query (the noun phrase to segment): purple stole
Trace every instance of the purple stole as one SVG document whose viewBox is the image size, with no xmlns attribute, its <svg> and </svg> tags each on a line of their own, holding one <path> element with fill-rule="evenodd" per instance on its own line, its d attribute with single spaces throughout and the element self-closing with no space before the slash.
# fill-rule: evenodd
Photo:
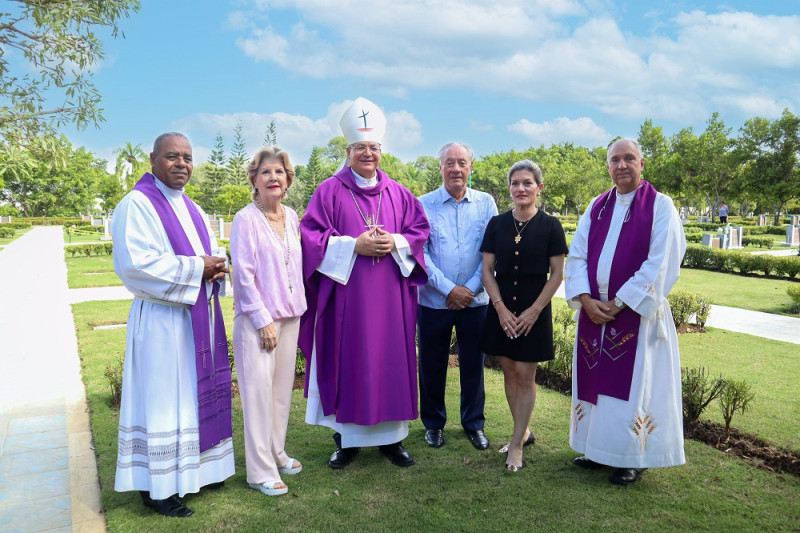
<svg viewBox="0 0 800 533">
<path fill-rule="evenodd" d="M 640 315 L 627 306 L 610 322 L 605 324 L 605 336 L 601 338 L 603 326 L 592 323 L 586 311 L 581 308 L 578 325 L 578 340 L 576 364 L 578 399 L 596 404 L 598 393 L 628 402 L 632 380 L 640 322 Z M 657 192 L 653 186 L 645 181 L 641 181 L 630 206 L 627 221 L 623 223 L 611 266 L 608 293 L 609 302 L 615 298 L 618 290 L 638 271 L 648 256 L 654 215 L 654 205 Z M 587 267 L 592 299 L 599 299 L 597 279 L 598 262 L 607 237 L 616 201 L 616 189 L 612 188 L 598 197 L 591 211 L 587 256 Z"/>
<path fill-rule="evenodd" d="M 212 348 L 209 327 L 210 322 L 206 284 L 202 279 L 197 301 L 191 306 L 191 320 L 194 340 L 197 383 L 200 453 L 210 449 L 225 439 L 232 437 L 231 400 L 231 373 L 228 359 L 227 340 L 219 299 L 219 287 L 217 283 L 213 283 L 214 313 L 214 336 L 216 343 Z M 149 199 L 158 215 L 176 255 L 191 256 L 196 255 L 184 230 L 170 204 L 155 184 L 155 176 L 146 172 L 134 187 Z M 203 218 L 194 203 L 184 193 L 183 197 L 206 254 L 211 256 L 210 239 Z"/>
</svg>

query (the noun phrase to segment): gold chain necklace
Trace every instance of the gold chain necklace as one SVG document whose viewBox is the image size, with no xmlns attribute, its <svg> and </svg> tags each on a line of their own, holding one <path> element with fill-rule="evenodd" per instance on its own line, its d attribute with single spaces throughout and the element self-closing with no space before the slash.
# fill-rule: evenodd
<svg viewBox="0 0 800 533">
<path fill-rule="evenodd" d="M 518 235 L 514 238 L 515 244 L 519 244 L 522 238 L 522 233 L 530 221 L 534 218 L 536 213 L 524 223 L 518 221 L 514 216 L 514 212 L 512 210 L 512 219 L 514 223 L 514 228 L 517 234 Z M 518 225 L 521 226 L 521 229 L 518 229 Z"/>
<path fill-rule="evenodd" d="M 282 217 L 284 236 L 282 240 L 273 226 L 266 211 L 258 199 L 257 197 L 254 202 L 264 215 L 268 223 L 268 226 L 276 238 L 281 243 L 281 247 L 284 257 L 284 261 L 288 284 L 288 289 L 293 292 L 289 268 L 289 255 L 290 247 L 288 237 L 288 228 L 286 224 L 286 208 L 281 204 L 282 212 Z"/>
</svg>

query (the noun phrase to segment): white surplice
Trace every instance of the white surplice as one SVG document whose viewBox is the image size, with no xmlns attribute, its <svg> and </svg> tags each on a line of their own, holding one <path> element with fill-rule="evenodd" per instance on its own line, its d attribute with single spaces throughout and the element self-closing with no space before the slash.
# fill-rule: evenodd
<svg viewBox="0 0 800 533">
<path fill-rule="evenodd" d="M 624 283 L 616 295 L 641 316 L 635 363 L 629 401 L 598 394 L 596 405 L 577 399 L 577 349 L 573 356 L 573 395 L 571 415 L 570 444 L 575 451 L 598 463 L 621 468 L 648 468 L 673 466 L 685 463 L 682 416 L 681 375 L 677 335 L 667 297 L 678 277 L 686 245 L 682 224 L 671 198 L 658 192 L 654 206 L 654 218 L 648 257 L 634 276 Z M 572 242 L 565 269 L 565 298 L 572 309 L 580 310 L 579 294 L 590 292 L 587 268 L 587 241 L 592 220 L 591 211 L 595 198 L 583 214 Z M 618 195 L 607 238 L 599 258 L 597 281 L 601 300 L 607 301 L 611 265 L 625 217 L 634 194 Z"/>
<path fill-rule="evenodd" d="M 175 255 L 158 215 L 146 195 L 134 190 L 124 197 L 115 210 L 111 223 L 115 269 L 125 285 L 135 296 L 129 313 L 119 429 L 118 454 L 115 487 L 117 491 L 144 490 L 155 499 L 198 492 L 202 486 L 221 481 L 234 474 L 234 458 L 231 438 L 202 453 L 199 452 L 199 425 L 194 343 L 190 307 L 197 299 L 203 274 L 202 258 Z M 180 191 L 171 190 L 156 178 L 155 183 L 175 212 L 195 252 L 200 256 L 205 253 Z M 213 252 L 217 251 L 217 239 L 206 222 Z M 211 296 L 211 284 L 206 284 L 207 293 Z"/>
</svg>

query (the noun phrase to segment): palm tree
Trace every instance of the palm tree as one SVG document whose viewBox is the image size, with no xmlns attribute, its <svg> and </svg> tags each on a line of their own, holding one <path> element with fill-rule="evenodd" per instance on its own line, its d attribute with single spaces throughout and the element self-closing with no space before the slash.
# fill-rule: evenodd
<svg viewBox="0 0 800 533">
<path fill-rule="evenodd" d="M 114 150 L 113 153 L 117 155 L 116 166 L 116 174 L 122 183 L 128 185 L 128 190 L 132 187 L 133 183 L 128 183 L 129 179 L 133 180 L 137 178 L 150 159 L 140 144 L 134 145 L 130 142 L 126 142 L 123 146 Z"/>
</svg>

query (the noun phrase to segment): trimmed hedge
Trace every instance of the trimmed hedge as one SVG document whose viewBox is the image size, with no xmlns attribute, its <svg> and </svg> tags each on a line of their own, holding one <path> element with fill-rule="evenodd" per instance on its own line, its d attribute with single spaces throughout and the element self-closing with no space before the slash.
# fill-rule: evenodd
<svg viewBox="0 0 800 533">
<path fill-rule="evenodd" d="M 97 243 L 76 245 L 72 245 L 65 247 L 65 253 L 70 253 L 72 258 L 76 256 L 76 255 L 90 257 L 90 256 L 107 255 L 111 255 L 113 250 L 113 242 L 106 242 L 104 243 Z"/>
<path fill-rule="evenodd" d="M 756 255 L 734 250 L 721 250 L 692 244 L 687 246 L 683 267 L 709 270 L 726 273 L 739 273 L 744 274 L 761 273 L 766 276 L 774 275 L 781 276 L 787 276 L 793 279 L 800 273 L 800 258 L 796 256 L 786 256 L 780 257 L 768 255 Z"/>
<path fill-rule="evenodd" d="M 16 229 L 9 227 L 0 227 L 0 238 L 13 238 L 16 233 Z"/>
<path fill-rule="evenodd" d="M 15 222 L 10 222 L 0 223 L 0 228 L 25 229 L 32 228 L 32 224 L 25 222 L 17 222 L 13 221 Z"/>
</svg>

